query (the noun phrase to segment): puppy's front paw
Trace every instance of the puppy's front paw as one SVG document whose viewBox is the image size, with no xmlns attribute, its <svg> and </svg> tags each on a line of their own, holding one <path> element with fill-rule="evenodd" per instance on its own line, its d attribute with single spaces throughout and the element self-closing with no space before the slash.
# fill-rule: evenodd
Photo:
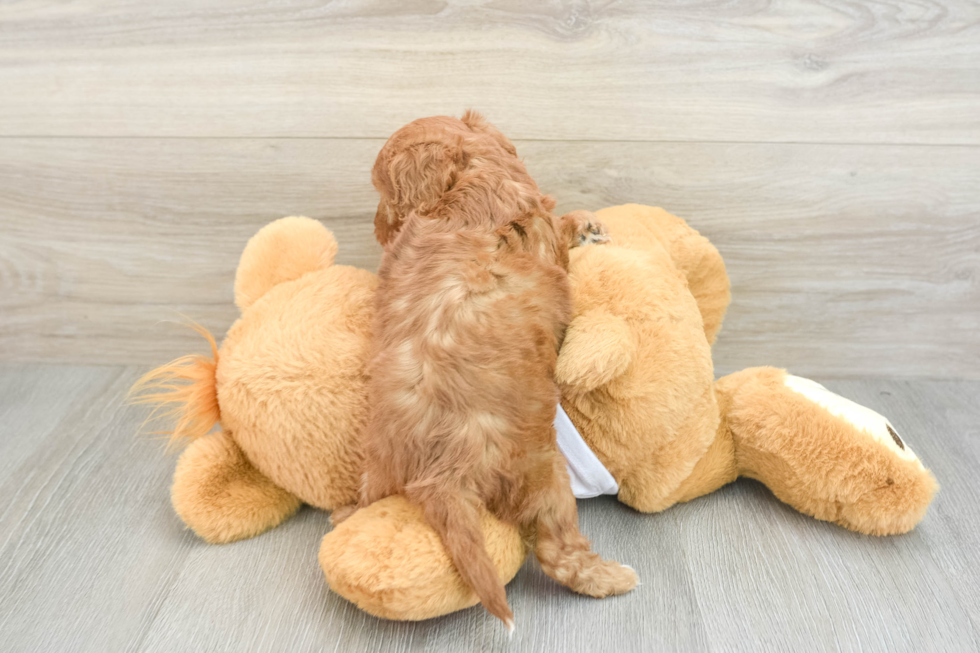
<svg viewBox="0 0 980 653">
<path fill-rule="evenodd" d="M 589 211 L 579 210 L 566 214 L 561 217 L 570 233 L 569 246 L 574 247 L 608 242 L 610 239 L 605 225 L 597 219 L 595 215 Z"/>
<path fill-rule="evenodd" d="M 585 223 L 583 230 L 579 235 L 579 246 L 591 244 L 599 244 L 609 242 L 610 239 L 606 228 L 604 224 L 597 220 L 590 220 Z"/>
</svg>

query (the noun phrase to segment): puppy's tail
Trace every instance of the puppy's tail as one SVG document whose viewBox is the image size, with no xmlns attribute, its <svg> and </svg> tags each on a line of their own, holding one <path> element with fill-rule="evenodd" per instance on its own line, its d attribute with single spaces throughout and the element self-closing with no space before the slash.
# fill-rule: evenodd
<svg viewBox="0 0 980 653">
<path fill-rule="evenodd" d="M 173 419 L 175 423 L 172 429 L 157 433 L 168 436 L 170 448 L 183 441 L 192 440 L 207 434 L 220 419 L 220 411 L 217 398 L 216 375 L 218 348 L 213 336 L 202 326 L 193 322 L 190 326 L 207 340 L 211 348 L 211 356 L 201 355 L 189 355 L 174 360 L 149 372 L 139 379 L 129 391 L 129 403 L 151 405 L 153 410 L 144 423 L 158 419 Z"/>
<path fill-rule="evenodd" d="M 425 519 L 439 535 L 457 571 L 465 583 L 471 587 L 487 610 L 502 621 L 512 634 L 514 629 L 513 614 L 507 602 L 505 588 L 487 551 L 480 523 L 480 516 L 476 506 L 459 493 L 441 492 L 435 495 L 429 494 L 422 497 L 413 497 L 421 505 Z"/>
</svg>

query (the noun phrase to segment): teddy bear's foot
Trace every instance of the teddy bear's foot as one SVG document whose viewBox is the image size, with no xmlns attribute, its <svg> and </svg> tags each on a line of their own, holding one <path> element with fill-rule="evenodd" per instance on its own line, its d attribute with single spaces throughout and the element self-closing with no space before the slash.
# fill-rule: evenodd
<svg viewBox="0 0 980 653">
<path fill-rule="evenodd" d="M 772 368 L 751 368 L 720 379 L 716 385 L 721 405 L 726 407 L 723 423 L 732 437 L 739 474 L 763 481 L 778 498 L 800 511 L 862 533 L 884 535 L 908 532 L 923 518 L 937 488 L 936 481 L 885 417 L 835 394 L 815 382 Z"/>
<path fill-rule="evenodd" d="M 182 454 L 176 467 L 171 494 L 174 509 L 184 522 L 201 537 L 210 543 L 226 543 L 255 536 L 278 525 L 293 514 L 301 504 L 298 498 L 274 484 L 251 465 L 239 447 L 228 434 L 218 431 L 194 440 Z"/>
<path fill-rule="evenodd" d="M 420 620 L 440 616 L 475 605 L 480 601 L 457 573 L 437 533 L 425 522 L 420 508 L 399 495 L 385 498 L 355 512 L 323 538 L 319 554 L 320 563 L 331 589 L 374 616 L 396 620 Z M 520 568 L 527 552 L 518 530 L 481 509 L 481 522 L 486 548 L 503 582 L 509 582 Z"/>
</svg>

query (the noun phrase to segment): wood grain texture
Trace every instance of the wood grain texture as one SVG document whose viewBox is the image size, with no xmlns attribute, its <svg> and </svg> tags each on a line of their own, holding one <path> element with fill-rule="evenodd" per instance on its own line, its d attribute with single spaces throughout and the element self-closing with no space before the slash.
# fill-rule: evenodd
<svg viewBox="0 0 980 653">
<path fill-rule="evenodd" d="M 134 372 L 116 368 L 85 368 L 5 366 L 0 373 L 0 443 L 7 468 L 0 481 L 0 651 L 123 651 L 137 644 L 151 623 L 187 553 L 199 543 L 182 529 L 167 500 L 172 464 L 161 455 L 161 445 L 135 435 L 142 418 L 121 406 L 123 394 L 137 377 Z"/>
<path fill-rule="evenodd" d="M 980 546 L 980 490 L 974 480 L 980 461 L 980 382 L 821 379 L 831 389 L 886 414 L 938 478 L 942 488 L 923 523 L 909 535 L 885 538 L 864 537 L 801 515 L 776 500 L 761 484 L 742 480 L 708 496 L 655 515 L 641 515 L 608 497 L 579 502 L 582 528 L 603 554 L 634 565 L 644 583 L 630 595 L 599 601 L 569 594 L 529 562 L 507 589 L 517 617 L 517 633 L 509 643 L 503 628 L 479 607 L 422 623 L 387 622 L 370 617 L 327 589 L 315 558 L 321 536 L 330 529 L 328 514 L 307 508 L 280 528 L 249 541 L 209 547 L 183 528 L 170 509 L 167 490 L 174 461 L 152 440 L 134 437 L 144 413 L 121 405 L 120 396 L 141 370 L 132 368 L 0 365 L 0 566 L 0 651 L 386 651 L 719 651 L 972 651 L 980 648 L 980 570 L 974 561 Z"/>
<path fill-rule="evenodd" d="M 948 147 L 788 144 L 562 142 L 523 141 L 517 145 L 541 187 L 559 197 L 559 210 L 592 209 L 627 202 L 661 205 L 685 218 L 718 246 L 728 264 L 735 297 L 714 354 L 719 374 L 762 363 L 783 366 L 805 375 L 892 375 L 906 377 L 980 377 L 980 185 L 980 148 Z M 338 262 L 375 269 L 380 253 L 370 230 L 377 199 L 367 173 L 383 141 L 371 139 L 30 139 L 4 139 L 0 160 L 0 360 L 158 364 L 202 347 L 191 331 L 161 322 L 187 315 L 221 335 L 237 315 L 230 296 L 237 259 L 247 239 L 264 224 L 287 213 L 321 218 L 341 242 Z"/>
<path fill-rule="evenodd" d="M 38 0 L 5 4 L 0 11 L 0 135 L 384 137 L 413 118 L 478 106 L 514 138 L 622 140 L 706 140 L 770 142 L 980 143 L 980 7 L 970 0 L 778 1 L 611 2 L 606 0 L 556 2 L 427 0 L 328 2 L 168 2 L 60 3 Z"/>
</svg>

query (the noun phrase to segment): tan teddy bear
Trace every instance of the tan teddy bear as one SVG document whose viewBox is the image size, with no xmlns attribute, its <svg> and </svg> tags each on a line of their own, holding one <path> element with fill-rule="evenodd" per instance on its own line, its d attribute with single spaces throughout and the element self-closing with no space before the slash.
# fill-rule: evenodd
<svg viewBox="0 0 980 653">
<path fill-rule="evenodd" d="M 580 454 L 589 459 L 584 470 L 606 476 L 620 500 L 642 512 L 655 512 L 713 491 L 741 475 L 761 480 L 781 499 L 800 511 L 863 533 L 882 535 L 907 532 L 924 517 L 937 483 L 884 417 L 832 393 L 820 385 L 773 368 L 751 368 L 714 381 L 710 350 L 729 302 L 729 284 L 722 259 L 711 244 L 681 220 L 657 208 L 629 204 L 597 212 L 610 231 L 611 244 L 572 250 L 570 272 L 576 309 L 557 364 L 565 411 L 569 417 L 563 449 L 575 469 Z M 337 243 L 317 221 L 288 217 L 263 228 L 245 247 L 236 279 L 235 297 L 242 314 L 212 357 L 186 357 L 149 373 L 136 387 L 143 402 L 172 406 L 178 418 L 173 437 L 192 440 L 178 462 L 172 493 L 174 508 L 187 524 L 209 542 L 229 542 L 271 529 L 305 503 L 329 510 L 350 503 L 356 495 L 359 472 L 358 435 L 365 419 L 364 375 L 375 279 L 369 272 L 332 264 Z M 319 558 L 330 587 L 372 614 L 393 619 L 425 619 L 474 605 L 478 598 L 460 581 L 435 532 L 424 523 L 418 510 L 400 497 L 390 497 L 356 513 L 324 537 Z M 527 553 L 515 528 L 484 514 L 486 545 L 504 581 L 512 579 Z"/>
<path fill-rule="evenodd" d="M 372 272 L 333 264 L 338 247 L 333 235 L 316 220 L 290 216 L 267 225 L 250 240 L 241 257 L 235 281 L 235 302 L 243 316 L 231 326 L 218 351 L 212 339 L 213 357 L 186 356 L 149 373 L 134 386 L 138 402 L 168 407 L 179 418 L 170 435 L 174 442 L 190 442 L 178 461 L 172 489 L 173 507 L 189 527 L 210 543 L 224 543 L 251 537 L 278 525 L 305 503 L 328 510 L 354 502 L 360 475 L 360 456 L 356 441 L 366 419 L 365 368 L 376 278 Z M 219 421 L 221 429 L 210 432 Z"/>
</svg>

